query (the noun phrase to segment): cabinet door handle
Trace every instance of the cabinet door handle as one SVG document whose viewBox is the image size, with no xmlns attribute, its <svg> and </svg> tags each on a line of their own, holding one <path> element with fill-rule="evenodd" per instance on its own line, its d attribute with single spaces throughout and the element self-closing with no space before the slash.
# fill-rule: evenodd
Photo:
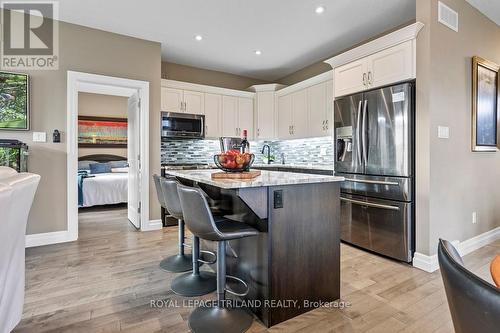
<svg viewBox="0 0 500 333">
<path fill-rule="evenodd" d="M 260 136 L 260 128 L 258 128 L 257 131 L 257 136 Z"/>
<path fill-rule="evenodd" d="M 368 84 L 372 84 L 373 82 L 373 76 L 371 71 L 369 71 L 368 74 Z"/>
<path fill-rule="evenodd" d="M 367 74 L 365 73 L 363 73 L 363 85 L 366 86 L 367 86 Z"/>
</svg>

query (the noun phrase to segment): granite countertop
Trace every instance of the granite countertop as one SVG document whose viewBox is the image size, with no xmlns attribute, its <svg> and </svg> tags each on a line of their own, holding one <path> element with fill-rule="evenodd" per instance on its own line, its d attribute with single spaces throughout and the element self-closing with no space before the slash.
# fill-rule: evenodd
<svg viewBox="0 0 500 333">
<path fill-rule="evenodd" d="M 296 169 L 313 170 L 317 170 L 334 171 L 334 167 L 331 165 L 310 165 L 288 164 L 284 164 L 275 163 L 271 164 L 253 164 L 253 167 L 260 168 L 277 168 Z M 186 170 L 190 166 L 174 165 L 163 165 L 162 168 L 166 170 Z M 214 164 L 209 164 L 207 165 L 198 165 L 196 169 L 218 169 Z"/>
<path fill-rule="evenodd" d="M 262 168 L 287 168 L 291 169 L 320 170 L 333 171 L 334 169 L 333 165 L 312 165 L 290 164 L 286 164 L 275 163 L 271 164 L 256 164 L 252 165 L 255 167 Z"/>
<path fill-rule="evenodd" d="M 216 170 L 166 170 L 166 173 L 170 175 L 210 185 L 225 189 L 231 189 L 259 187 L 306 184 L 344 181 L 343 177 L 320 175 L 316 175 L 300 173 L 284 172 L 262 170 L 261 175 L 251 180 L 218 180 L 213 180 L 210 175 Z"/>
</svg>

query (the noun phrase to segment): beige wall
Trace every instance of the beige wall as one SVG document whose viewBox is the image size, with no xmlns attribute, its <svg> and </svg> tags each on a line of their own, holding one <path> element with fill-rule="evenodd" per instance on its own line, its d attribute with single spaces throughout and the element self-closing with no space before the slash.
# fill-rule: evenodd
<svg viewBox="0 0 500 333">
<path fill-rule="evenodd" d="M 150 129 L 159 129 L 161 58 L 160 44 L 66 23 L 60 23 L 59 28 L 60 39 L 59 70 L 27 71 L 31 78 L 31 102 L 32 128 L 30 132 L 0 132 L 0 138 L 16 138 L 27 143 L 30 148 L 29 167 L 30 171 L 41 175 L 41 181 L 31 211 L 27 229 L 28 234 L 66 230 L 67 221 L 66 164 L 66 111 L 67 71 L 71 70 L 148 81 L 150 85 Z M 160 172 L 160 164 L 159 131 L 150 130 L 150 168 L 151 174 Z M 32 143 L 32 131 L 42 131 L 47 132 L 49 139 L 54 128 L 63 131 L 62 143 Z M 150 190 L 150 219 L 159 219 L 159 207 L 155 198 L 154 186 L 151 179 Z"/>
<path fill-rule="evenodd" d="M 500 27 L 488 19 L 464 0 L 442 0 L 459 13 L 459 33 L 454 32 L 437 22 L 437 0 L 418 0 L 417 5 L 417 20 L 427 23 L 418 42 L 417 83 L 418 87 L 417 100 L 417 135 L 417 205 L 418 251 L 427 254 L 436 254 L 438 238 L 463 241 L 500 226 L 500 153 L 471 153 L 471 59 L 475 54 L 500 64 Z M 450 126 L 450 139 L 437 139 L 437 125 Z M 478 213 L 478 224 L 472 224 L 472 211 Z"/>
<path fill-rule="evenodd" d="M 79 93 L 78 98 L 78 112 L 79 116 L 94 116 L 103 117 L 124 118 L 128 117 L 127 113 L 128 101 L 126 97 L 99 94 L 85 93 Z M 78 157 L 95 154 L 108 154 L 127 157 L 127 148 L 78 148 Z"/>
<path fill-rule="evenodd" d="M 268 83 L 268 82 L 261 80 L 237 75 L 221 72 L 187 66 L 168 62 L 163 62 L 161 68 L 162 78 L 200 84 L 233 89 L 244 90 L 252 85 L 259 84 Z"/>
</svg>

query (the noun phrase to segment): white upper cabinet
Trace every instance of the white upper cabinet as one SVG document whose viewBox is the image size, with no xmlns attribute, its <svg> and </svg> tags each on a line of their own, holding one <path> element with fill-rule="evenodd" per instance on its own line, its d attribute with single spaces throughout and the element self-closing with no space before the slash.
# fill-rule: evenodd
<svg viewBox="0 0 500 333">
<path fill-rule="evenodd" d="M 168 112 L 182 112 L 183 108 L 183 90 L 163 87 L 161 89 L 161 110 Z"/>
<path fill-rule="evenodd" d="M 235 137 L 239 136 L 238 125 L 238 97 L 230 96 L 223 96 L 222 99 L 222 136 Z"/>
<path fill-rule="evenodd" d="M 179 89 L 175 89 L 166 87 L 161 87 L 161 107 L 162 111 L 171 112 L 181 112 L 195 114 L 204 114 L 204 93 L 200 92 Z"/>
<path fill-rule="evenodd" d="M 292 137 L 292 132 L 291 128 L 292 124 L 292 97 L 290 93 L 289 95 L 279 96 L 278 99 L 278 124 L 277 129 L 278 133 L 278 138 L 283 139 L 288 139 Z"/>
<path fill-rule="evenodd" d="M 327 109 L 326 122 L 326 135 L 333 135 L 334 121 L 334 91 L 333 80 L 328 80 L 326 83 L 326 105 Z"/>
<path fill-rule="evenodd" d="M 204 93 L 200 92 L 190 91 L 185 90 L 183 100 L 184 98 L 184 111 L 185 113 L 194 114 L 200 114 L 198 115 L 204 114 Z"/>
<path fill-rule="evenodd" d="M 222 96 L 222 136 L 235 137 L 241 137 L 245 128 L 248 132 L 247 134 L 249 139 L 253 139 L 254 124 L 253 126 L 254 120 L 253 99 L 251 98 L 228 96 Z"/>
<path fill-rule="evenodd" d="M 303 89 L 292 94 L 292 138 L 303 138 L 308 136 L 308 115 L 307 94 L 307 90 Z"/>
<path fill-rule="evenodd" d="M 342 96 L 407 80 L 415 78 L 415 59 L 414 42 L 410 40 L 385 49 L 371 55 L 335 68 L 334 70 L 335 90 L 335 97 Z"/>
<path fill-rule="evenodd" d="M 366 88 L 367 76 L 367 63 L 366 59 L 361 59 L 336 68 L 335 68 L 334 72 L 335 84 L 335 96 L 341 96 L 364 90 Z"/>
<path fill-rule="evenodd" d="M 326 130 L 327 122 L 327 86 L 326 82 L 324 82 L 308 88 L 307 89 L 308 109 L 309 119 L 309 129 L 308 133 L 310 137 L 319 136 L 323 136 L 327 135 L 327 128 Z"/>
<path fill-rule="evenodd" d="M 386 49 L 368 57 L 368 84 L 373 88 L 393 83 L 410 79 L 414 77 L 413 68 L 413 61 L 412 42 L 408 41 L 387 49 Z"/>
<path fill-rule="evenodd" d="M 254 108 L 253 99 L 249 98 L 239 97 L 238 100 L 238 128 L 240 138 L 243 134 L 243 130 L 247 130 L 248 139 L 254 139 Z"/>
<path fill-rule="evenodd" d="M 258 139 L 271 139 L 275 138 L 275 91 L 264 91 L 256 93 L 257 113 L 256 115 L 257 119 L 257 127 L 255 137 Z"/>
<path fill-rule="evenodd" d="M 222 135 L 220 122 L 221 118 L 222 108 L 222 96 L 218 94 L 212 94 L 206 93 L 204 97 L 204 101 L 205 121 L 205 136 L 208 138 L 217 138 Z"/>
</svg>

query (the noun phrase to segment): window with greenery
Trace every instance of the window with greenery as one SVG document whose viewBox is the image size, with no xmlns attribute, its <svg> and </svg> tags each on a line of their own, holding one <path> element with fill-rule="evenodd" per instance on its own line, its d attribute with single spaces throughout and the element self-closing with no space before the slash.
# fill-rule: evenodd
<svg viewBox="0 0 500 333">
<path fill-rule="evenodd" d="M 0 72 L 0 128 L 7 129 L 28 129 L 28 75 Z"/>
</svg>

